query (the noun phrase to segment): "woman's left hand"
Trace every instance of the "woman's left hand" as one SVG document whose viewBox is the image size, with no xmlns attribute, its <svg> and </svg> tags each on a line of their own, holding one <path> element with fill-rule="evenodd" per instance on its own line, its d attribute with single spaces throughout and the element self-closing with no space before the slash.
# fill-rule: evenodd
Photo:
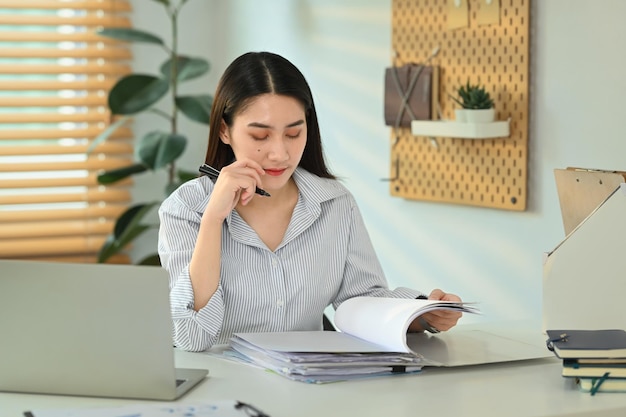
<svg viewBox="0 0 626 417">
<path fill-rule="evenodd" d="M 435 310 L 419 316 L 422 318 L 432 327 L 440 331 L 446 331 L 454 327 L 462 316 L 461 312 L 449 310 Z M 434 289 L 430 294 L 428 298 L 430 300 L 453 301 L 458 302 L 462 301 L 461 298 L 454 294 L 446 293 L 440 289 Z M 422 331 L 424 330 L 416 319 L 410 327 L 410 331 Z"/>
</svg>

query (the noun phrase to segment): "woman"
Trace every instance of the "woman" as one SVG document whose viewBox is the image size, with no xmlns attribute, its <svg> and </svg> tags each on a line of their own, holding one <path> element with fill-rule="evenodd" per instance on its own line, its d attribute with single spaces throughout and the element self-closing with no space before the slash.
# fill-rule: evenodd
<svg viewBox="0 0 626 417">
<path fill-rule="evenodd" d="M 354 198 L 330 173 L 324 160 L 318 122 L 310 88 L 301 72 L 283 57 L 267 52 L 245 54 L 235 59 L 225 71 L 217 87 L 211 112 L 209 140 L 205 163 L 222 171 L 214 183 L 206 176 L 187 182 L 164 201 L 160 209 L 159 252 L 162 264 L 169 272 L 175 345 L 183 349 L 197 351 L 208 349 L 214 344 L 226 343 L 234 332 L 321 330 L 323 311 L 330 304 L 336 307 L 348 298 L 359 296 L 413 298 L 424 295 L 418 291 L 405 288 L 389 290 Z M 411 324 L 411 330 L 447 330 L 456 324 L 461 314 L 454 312 L 440 312 L 424 315 L 425 322 Z M 434 289 L 429 298 L 459 301 L 457 296 Z M 259 187 L 271 195 L 265 197 L 255 192 Z"/>
</svg>

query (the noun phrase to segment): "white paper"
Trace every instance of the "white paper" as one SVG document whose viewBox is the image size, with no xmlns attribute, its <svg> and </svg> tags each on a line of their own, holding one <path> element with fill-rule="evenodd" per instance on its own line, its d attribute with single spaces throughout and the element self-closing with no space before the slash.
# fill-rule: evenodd
<svg viewBox="0 0 626 417">
<path fill-rule="evenodd" d="M 335 326 L 340 330 L 356 337 L 384 347 L 388 351 L 416 353 L 407 345 L 406 336 L 409 326 L 416 317 L 430 311 L 440 309 L 452 309 L 460 311 L 473 312 L 478 312 L 467 303 L 433 300 L 387 298 L 377 297 L 355 297 L 343 302 L 338 308 L 334 317 Z"/>
<path fill-rule="evenodd" d="M 181 404 L 164 403 L 162 404 L 137 404 L 125 406 L 98 408 L 53 409 L 30 410 L 35 417 L 239 417 L 257 414 L 246 414 L 245 410 L 235 407 L 237 402 L 230 400 L 223 400 L 207 403 Z"/>
</svg>

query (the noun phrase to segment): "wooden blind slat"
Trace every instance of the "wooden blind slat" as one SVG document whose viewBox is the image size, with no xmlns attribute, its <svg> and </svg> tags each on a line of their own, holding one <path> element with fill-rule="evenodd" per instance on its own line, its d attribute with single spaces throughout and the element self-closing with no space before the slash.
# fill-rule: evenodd
<svg viewBox="0 0 626 417">
<path fill-rule="evenodd" d="M 125 64 L 109 63 L 99 64 L 93 61 L 86 64 L 69 65 L 47 64 L 43 65 L 39 64 L 4 64 L 0 65 L 0 74 L 47 74 L 96 74 L 117 75 L 115 76 L 125 75 L 131 72 L 130 66 Z"/>
<path fill-rule="evenodd" d="M 107 98 L 105 94 L 91 93 L 75 97 L 45 96 L 26 97 L 16 96 L 0 96 L 0 107 L 50 107 L 73 106 L 102 106 L 107 104 Z"/>
<path fill-rule="evenodd" d="M 57 187 L 67 187 L 82 186 L 91 187 L 100 186 L 97 180 L 97 174 L 91 174 L 85 177 L 69 178 L 19 179 L 0 179 L 0 189 L 23 188 L 34 188 Z M 132 184 L 132 179 L 126 179 L 115 183 L 115 186 L 128 186 Z"/>
<path fill-rule="evenodd" d="M 63 42 L 94 43 L 117 44 L 123 44 L 124 42 L 116 39 L 98 35 L 95 30 L 68 33 L 49 30 L 47 31 L 30 32 L 22 31 L 10 31 L 0 32 L 0 41 L 5 42 Z"/>
<path fill-rule="evenodd" d="M 84 236 L 49 238 L 14 239 L 0 240 L 0 253 L 3 258 L 23 257 L 27 256 L 32 257 L 58 255 L 73 255 L 83 253 L 97 253 L 106 240 L 106 236 L 92 235 L 88 236 Z"/>
<path fill-rule="evenodd" d="M 31 146 L 22 146 L 0 147 L 0 156 L 35 155 L 56 155 L 79 154 L 86 154 L 89 144 L 82 145 L 63 146 L 57 145 L 40 145 L 35 147 Z M 106 141 L 97 146 L 92 152 L 93 155 L 100 153 L 111 155 L 132 155 L 133 151 L 133 147 L 131 143 L 125 142 Z"/>
<path fill-rule="evenodd" d="M 0 123 L 7 123 L 15 124 L 24 123 L 58 123 L 71 122 L 76 123 L 87 122 L 91 123 L 96 122 L 106 123 L 110 118 L 110 113 L 106 112 L 89 111 L 86 112 L 70 114 L 54 113 L 8 113 L 0 114 Z"/>
<path fill-rule="evenodd" d="M 0 224 L 6 223 L 21 222 L 49 221 L 58 220 L 112 218 L 117 218 L 127 208 L 125 205 L 112 203 L 104 205 L 99 204 L 90 205 L 83 208 L 70 208 L 58 209 L 32 210 L 8 211 L 0 211 Z"/>
<path fill-rule="evenodd" d="M 37 25 L 42 26 L 71 26 L 112 27 L 131 27 L 131 23 L 129 19 L 121 16 L 117 16 L 110 14 L 100 15 L 93 13 L 84 16 L 70 17 L 66 17 L 47 15 L 18 15 L 0 14 L 0 25 L 24 25 L 33 26 Z"/>
<path fill-rule="evenodd" d="M 131 54 L 129 50 L 121 47 L 104 49 L 95 47 L 84 47 L 86 48 L 66 49 L 40 48 L 0 48 L 0 58 L 89 58 L 101 58 L 121 60 L 127 60 L 131 58 Z"/>
<path fill-rule="evenodd" d="M 79 202 L 91 202 L 95 201 L 110 202 L 128 202 L 131 198 L 129 190 L 115 189 L 108 186 L 105 190 L 91 189 L 81 193 L 38 194 L 22 195 L 0 195 L 0 205 L 39 204 Z"/>
<path fill-rule="evenodd" d="M 83 138 L 94 139 L 104 130 L 96 127 L 91 127 L 84 129 L 75 129 L 71 130 L 57 129 L 50 129 L 46 130 L 40 129 L 26 129 L 22 130 L 8 129 L 0 129 L 0 141 L 4 139 L 9 140 L 32 139 L 51 139 L 74 138 Z M 125 139 L 132 138 L 132 131 L 128 128 L 122 127 L 114 132 L 109 139 L 123 138 Z"/>
<path fill-rule="evenodd" d="M 97 263 L 97 256 L 93 255 L 86 254 L 84 255 L 59 255 L 52 257 L 46 256 L 30 257 L 27 259 L 34 261 L 63 262 L 70 263 Z M 108 264 L 127 264 L 131 263 L 131 259 L 128 255 L 124 254 L 117 254 L 110 257 L 106 262 Z M 20 259 L 19 257 L 15 257 L 16 259 Z"/>
<path fill-rule="evenodd" d="M 43 237 L 54 237 L 80 235 L 106 235 L 112 231 L 115 223 L 113 220 L 105 220 L 101 221 L 95 220 L 71 220 L 69 221 L 39 222 L 16 223 L 3 225 L 0 229 L 0 239 L 17 239 Z"/>
<path fill-rule="evenodd" d="M 90 79 L 92 78 L 81 81 L 38 81 L 22 81 L 14 80 L 10 81 L 0 80 L 0 90 L 9 91 L 33 91 L 66 90 L 109 90 L 115 84 L 116 80 L 114 79 Z"/>
<path fill-rule="evenodd" d="M 101 10 L 119 12 L 130 12 L 132 9 L 128 1 L 122 0 L 82 0 L 70 2 L 66 0 L 0 0 L 0 8 L 11 9 L 22 9 L 26 8 L 37 9 L 46 9 L 50 10 L 63 9 L 96 10 Z"/>
<path fill-rule="evenodd" d="M 49 171 L 74 170 L 109 170 L 123 167 L 129 165 L 132 161 L 128 158 L 111 158 L 101 159 L 97 157 L 90 157 L 83 161 L 40 162 L 36 163 L 6 163 L 0 164 L 0 172 L 26 172 Z"/>
</svg>

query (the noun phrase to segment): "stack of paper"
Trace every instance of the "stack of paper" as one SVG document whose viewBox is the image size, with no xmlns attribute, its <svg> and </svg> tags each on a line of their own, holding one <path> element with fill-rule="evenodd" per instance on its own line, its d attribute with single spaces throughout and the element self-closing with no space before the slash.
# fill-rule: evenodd
<svg viewBox="0 0 626 417">
<path fill-rule="evenodd" d="M 407 345 L 407 331 L 410 324 L 417 316 L 436 309 L 454 310 L 475 313 L 476 309 L 467 303 L 427 300 L 401 299 L 370 297 L 358 297 L 343 302 L 335 313 L 335 324 L 340 332 L 314 331 L 255 333 L 237 333 L 231 338 L 230 345 L 231 349 L 224 352 L 227 356 L 270 370 L 288 378 L 302 382 L 321 383 L 385 375 L 394 375 L 419 372 L 424 365 L 440 365 L 429 361 Z"/>
<path fill-rule="evenodd" d="M 339 332 L 312 331 L 308 332 L 244 333 L 237 334 L 231 340 L 231 350 L 224 353 L 242 361 L 250 363 L 275 372 L 288 378 L 302 382 L 321 383 L 367 377 L 420 371 L 424 363 L 423 358 L 411 353 L 381 352 L 381 347 L 362 341 L 356 341 L 349 335 Z"/>
</svg>

